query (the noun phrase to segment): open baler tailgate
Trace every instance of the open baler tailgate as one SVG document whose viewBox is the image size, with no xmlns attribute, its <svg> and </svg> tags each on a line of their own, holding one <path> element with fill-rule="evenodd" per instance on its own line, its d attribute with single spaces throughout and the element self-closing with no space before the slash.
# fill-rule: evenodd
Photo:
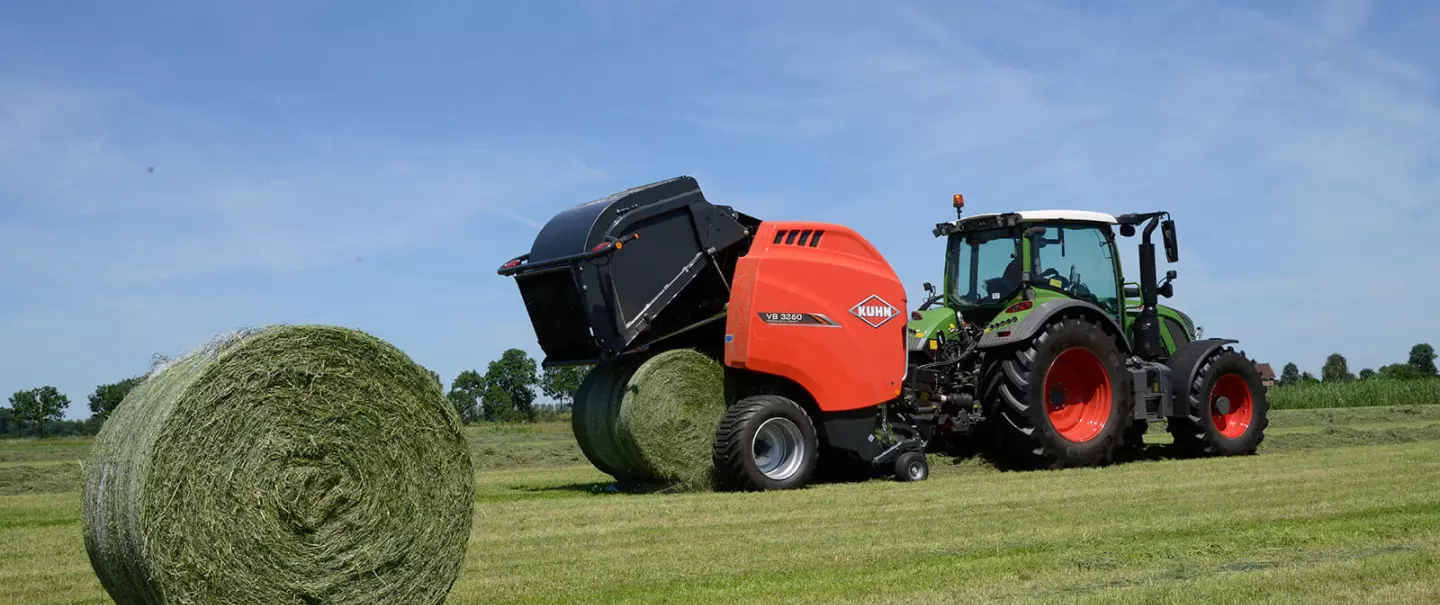
<svg viewBox="0 0 1440 605">
<path fill-rule="evenodd" d="M 538 234 L 529 253 L 505 264 L 498 273 L 515 277 L 548 365 L 585 364 L 612 357 L 723 316 L 729 297 L 728 276 L 758 221 L 726 207 L 709 204 L 692 177 L 680 177 L 639 187 L 570 208 L 551 219 Z"/>
</svg>

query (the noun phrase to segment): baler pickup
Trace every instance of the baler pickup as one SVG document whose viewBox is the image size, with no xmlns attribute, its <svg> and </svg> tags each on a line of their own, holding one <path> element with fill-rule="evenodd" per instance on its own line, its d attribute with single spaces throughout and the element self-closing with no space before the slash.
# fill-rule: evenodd
<svg viewBox="0 0 1440 605">
<path fill-rule="evenodd" d="M 548 366 L 597 363 L 724 318 L 729 297 L 729 282 L 737 258 L 744 254 L 758 220 L 707 201 L 694 178 L 678 177 L 625 191 L 570 208 L 551 219 L 538 234 L 529 253 L 506 262 L 497 273 L 515 277 Z"/>
</svg>

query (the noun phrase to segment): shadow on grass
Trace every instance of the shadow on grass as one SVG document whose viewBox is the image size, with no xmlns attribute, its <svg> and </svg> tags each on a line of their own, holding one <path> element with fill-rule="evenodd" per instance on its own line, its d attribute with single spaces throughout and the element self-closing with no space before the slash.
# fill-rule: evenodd
<svg viewBox="0 0 1440 605">
<path fill-rule="evenodd" d="M 684 493 L 690 493 L 698 490 L 687 490 L 670 484 L 658 483 L 587 482 L 535 487 L 516 486 L 516 491 L 535 493 L 574 493 L 592 495 L 638 495 Z"/>
</svg>

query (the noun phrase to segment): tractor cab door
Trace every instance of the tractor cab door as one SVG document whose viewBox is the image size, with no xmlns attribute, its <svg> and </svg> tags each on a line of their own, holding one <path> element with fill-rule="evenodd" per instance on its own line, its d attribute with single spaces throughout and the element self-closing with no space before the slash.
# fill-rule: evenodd
<svg viewBox="0 0 1440 605">
<path fill-rule="evenodd" d="M 1120 267 L 1114 247 L 1113 236 L 1108 228 L 1099 224 L 1044 224 L 1044 232 L 1032 232 L 1030 243 L 1033 282 L 1036 287 L 1055 291 L 1076 299 L 1096 304 L 1123 325 L 1124 307 L 1120 281 Z"/>
</svg>

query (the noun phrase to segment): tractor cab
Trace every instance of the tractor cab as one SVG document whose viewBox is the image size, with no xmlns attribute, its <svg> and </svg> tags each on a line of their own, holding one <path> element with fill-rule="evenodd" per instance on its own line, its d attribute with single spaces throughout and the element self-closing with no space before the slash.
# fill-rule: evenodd
<svg viewBox="0 0 1440 605">
<path fill-rule="evenodd" d="M 1113 216 L 1096 212 L 1055 210 L 1051 211 L 1030 211 L 999 215 L 979 215 L 957 222 L 948 236 L 946 263 L 946 306 L 979 320 L 996 315 L 1013 304 L 1013 298 L 1029 296 L 1029 300 L 1056 297 L 1065 297 L 1088 301 L 1118 319 L 1124 312 L 1112 226 L 1117 223 Z"/>
<path fill-rule="evenodd" d="M 1194 323 L 1184 314 L 1160 305 L 1151 298 L 1173 295 L 1174 271 L 1160 284 L 1154 277 L 1154 250 L 1142 251 L 1142 275 L 1139 283 L 1125 281 L 1116 246 L 1117 226 L 1121 236 L 1134 236 L 1136 224 L 1165 215 L 1161 213 L 1118 217 L 1100 212 L 1072 210 L 1039 210 L 975 215 L 939 225 L 934 235 L 947 237 L 943 308 L 925 311 L 912 318 L 912 351 L 925 349 L 921 333 L 930 338 L 937 328 L 954 322 L 947 313 L 955 312 L 962 321 L 993 327 L 999 336 L 1007 333 L 1002 328 L 1019 323 L 1037 306 L 1050 301 L 1075 301 L 1113 325 L 1127 348 L 1144 350 L 1146 359 L 1164 359 L 1180 346 L 1196 339 Z M 1173 221 L 1162 221 L 1168 258 L 1175 242 Z M 1151 324 L 1159 326 L 1157 343 L 1148 337 Z M 945 340 L 944 331 L 934 339 Z"/>
</svg>

